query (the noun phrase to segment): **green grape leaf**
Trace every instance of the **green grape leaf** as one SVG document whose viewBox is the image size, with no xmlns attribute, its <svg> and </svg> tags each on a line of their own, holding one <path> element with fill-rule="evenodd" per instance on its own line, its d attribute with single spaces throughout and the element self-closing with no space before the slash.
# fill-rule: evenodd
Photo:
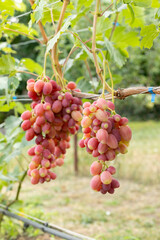
<svg viewBox="0 0 160 240">
<path fill-rule="evenodd" d="M 43 15 L 41 19 L 44 26 L 47 22 L 52 22 L 51 11 L 52 13 L 53 19 L 54 21 L 58 21 L 59 19 L 62 7 L 62 2 L 58 2 L 58 3 L 52 5 L 51 8 L 44 8 Z M 64 15 L 64 19 L 65 19 L 69 16 L 71 15 L 72 11 L 73 9 L 74 11 L 74 7 L 72 3 L 70 3 L 67 7 L 67 8 Z"/>
<path fill-rule="evenodd" d="M 15 91 L 18 87 L 19 86 L 19 82 L 18 78 L 14 77 L 9 77 L 8 80 L 8 90 L 11 91 L 15 92 Z"/>
<path fill-rule="evenodd" d="M 139 46 L 139 37 L 136 35 L 138 35 L 137 31 L 132 30 L 128 32 L 126 32 L 126 28 L 120 26 L 116 28 L 113 35 L 112 40 L 116 46 L 117 47 L 124 49 L 128 47 L 129 46 L 130 46 L 134 47 Z M 105 35 L 109 38 L 110 32 L 109 32 Z"/>
<path fill-rule="evenodd" d="M 135 17 L 134 11 L 132 5 L 131 4 L 127 4 L 127 6 L 130 12 L 131 16 L 131 20 L 130 25 L 132 25 L 134 23 Z"/>
<path fill-rule="evenodd" d="M 69 16 L 60 30 L 55 36 L 48 41 L 47 48 L 47 52 L 48 52 L 53 48 L 55 44 L 58 40 L 62 34 L 63 33 L 66 31 L 71 24 L 71 21 L 77 16 L 75 15 L 71 15 L 73 16 Z"/>
<path fill-rule="evenodd" d="M 156 13 L 155 17 L 156 19 L 160 20 L 160 8 L 159 8 Z"/>
<path fill-rule="evenodd" d="M 160 8 L 160 1 L 158 0 L 153 0 L 152 3 L 151 7 L 156 8 Z"/>
<path fill-rule="evenodd" d="M 8 86 L 8 77 L 3 76 L 1 77 L 0 78 L 0 90 L 6 89 L 4 90 L 6 90 Z"/>
<path fill-rule="evenodd" d="M 154 24 L 150 24 L 152 25 L 144 26 L 141 30 L 141 36 L 143 37 L 141 41 L 141 45 L 140 43 L 141 48 L 148 48 L 150 49 L 153 45 L 153 41 L 157 36 L 158 38 L 159 33 L 159 29 L 158 31 L 156 27 Z"/>
<path fill-rule="evenodd" d="M 12 132 L 15 131 L 15 130 L 20 124 L 22 120 L 20 119 L 22 118 L 18 118 L 14 116 L 10 116 L 6 118 L 5 121 L 5 125 L 6 135 L 9 135 L 7 136 L 11 135 Z"/>
<path fill-rule="evenodd" d="M 97 35 L 101 35 L 100 36 L 104 33 L 109 29 L 112 27 L 112 21 L 111 23 L 110 19 L 106 18 L 103 16 L 99 18 L 98 18 L 97 22 L 97 26 L 96 37 L 100 37 Z"/>
<path fill-rule="evenodd" d="M 127 57 L 125 53 L 125 51 L 124 53 L 121 49 L 117 48 L 114 47 L 112 42 L 110 41 L 105 37 L 104 39 L 105 43 L 105 45 L 109 54 L 111 59 L 120 67 L 122 67 L 124 64 L 126 60 L 126 56 Z"/>
<path fill-rule="evenodd" d="M 133 0 L 133 3 L 137 6 L 146 8 L 151 7 L 152 1 L 153 0 Z"/>
<path fill-rule="evenodd" d="M 91 6 L 93 2 L 93 0 L 89 0 L 81 1 L 83 0 L 78 0 L 76 6 L 77 12 L 78 12 L 83 8 L 84 9 L 90 7 L 91 7 Z"/>
<path fill-rule="evenodd" d="M 15 102 L 11 102 L 8 104 L 0 105 L 0 112 L 9 112 L 10 110 L 14 109 L 15 106 Z"/>
<path fill-rule="evenodd" d="M 15 70 L 15 60 L 12 56 L 11 58 L 11 55 L 4 55 L 2 54 L 0 58 L 0 74 L 4 75 L 5 74 L 9 74 L 13 71 Z"/>
<path fill-rule="evenodd" d="M 33 60 L 29 58 L 25 58 L 21 59 L 21 62 L 25 68 L 31 72 L 34 72 L 40 75 L 41 75 L 43 71 L 43 67 L 39 64 L 37 63 Z"/>
<path fill-rule="evenodd" d="M 37 23 L 42 17 L 43 13 L 43 9 L 45 5 L 45 1 L 44 0 L 40 0 L 38 6 L 36 7 L 34 17 Z"/>
<path fill-rule="evenodd" d="M 119 22 L 123 22 L 125 18 L 125 23 L 128 23 L 132 28 L 136 27 L 135 28 L 143 27 L 145 23 L 145 17 L 144 19 L 145 13 L 145 9 L 141 7 L 132 5 L 130 3 L 130 5 L 132 8 L 132 10 L 128 8 L 125 9 L 121 12 L 123 13 L 119 15 Z M 134 12 L 134 23 L 133 20 L 133 14 Z M 133 12 L 132 14 L 131 11 L 133 11 Z"/>
</svg>

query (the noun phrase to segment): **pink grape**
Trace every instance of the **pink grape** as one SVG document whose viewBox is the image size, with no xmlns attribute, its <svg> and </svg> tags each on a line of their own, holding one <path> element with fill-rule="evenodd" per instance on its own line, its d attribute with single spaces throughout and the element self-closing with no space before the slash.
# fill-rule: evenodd
<svg viewBox="0 0 160 240">
<path fill-rule="evenodd" d="M 96 118 L 101 121 L 104 122 L 106 122 L 108 120 L 108 116 L 106 112 L 100 109 L 98 109 L 95 114 Z"/>
<path fill-rule="evenodd" d="M 115 190 L 111 187 L 108 191 L 108 193 L 113 194 Z"/>
<path fill-rule="evenodd" d="M 42 116 L 44 114 L 44 110 L 43 105 L 44 104 L 40 103 L 34 108 L 36 109 L 34 109 L 37 116 Z"/>
<path fill-rule="evenodd" d="M 36 124 L 40 126 L 44 124 L 46 121 L 45 117 L 43 116 L 38 116 L 36 120 Z"/>
<path fill-rule="evenodd" d="M 114 150 L 111 149 L 107 151 L 106 154 L 107 159 L 110 161 L 115 159 L 116 155 Z"/>
<path fill-rule="evenodd" d="M 31 121 L 29 120 L 24 120 L 24 121 L 21 125 L 22 129 L 25 131 L 29 129 L 30 129 L 31 125 Z"/>
<path fill-rule="evenodd" d="M 37 177 L 31 177 L 31 182 L 34 186 L 35 185 L 39 183 L 39 178 Z"/>
<path fill-rule="evenodd" d="M 109 173 L 111 172 L 105 171 L 101 173 L 100 178 L 102 182 L 102 183 L 106 184 L 110 184 L 112 181 L 112 175 Z"/>
<path fill-rule="evenodd" d="M 45 102 L 43 105 L 44 110 L 47 111 L 45 110 L 50 110 L 51 108 L 51 104 L 49 102 Z"/>
<path fill-rule="evenodd" d="M 110 165 L 107 169 L 107 171 L 108 171 L 112 174 L 110 175 L 114 175 L 116 172 L 116 171 L 115 167 L 111 166 Z"/>
<path fill-rule="evenodd" d="M 90 169 L 90 170 L 91 175 L 95 176 L 93 175 L 99 175 L 101 173 L 102 169 L 102 163 L 98 162 L 99 161 L 94 161 L 91 166 Z"/>
<path fill-rule="evenodd" d="M 42 132 L 46 134 L 48 134 L 50 131 L 51 125 L 49 123 L 45 123 L 42 127 Z"/>
<path fill-rule="evenodd" d="M 53 103 L 52 108 L 53 112 L 55 113 L 59 113 L 62 109 L 62 104 L 60 100 L 57 100 Z"/>
<path fill-rule="evenodd" d="M 67 85 L 68 88 L 72 90 L 73 90 L 77 87 L 76 86 L 75 82 L 69 82 Z"/>
<path fill-rule="evenodd" d="M 55 180 L 56 178 L 56 174 L 53 172 L 49 172 L 49 174 L 52 180 Z"/>
<path fill-rule="evenodd" d="M 39 175 L 44 178 L 47 174 L 48 172 L 46 168 L 43 167 L 39 169 Z"/>
<path fill-rule="evenodd" d="M 64 163 L 64 159 L 62 158 L 58 158 L 56 161 L 56 165 L 58 166 L 62 166 Z"/>
<path fill-rule="evenodd" d="M 31 128 L 26 131 L 26 135 L 25 136 L 27 141 L 30 141 L 34 138 L 35 134 L 33 129 Z"/>
<path fill-rule="evenodd" d="M 41 93 L 43 89 L 44 85 L 44 82 L 42 80 L 38 80 L 34 85 L 34 91 L 38 93 Z"/>
<path fill-rule="evenodd" d="M 105 99 L 101 98 L 99 99 L 98 99 L 96 104 L 98 108 L 103 109 L 101 110 L 106 110 L 108 107 L 108 105 Z"/>
<path fill-rule="evenodd" d="M 127 126 L 121 126 L 119 131 L 122 138 L 126 141 L 130 141 L 132 137 L 132 132 L 129 126 L 125 125 Z"/>
<path fill-rule="evenodd" d="M 45 111 L 45 114 L 44 114 L 47 121 L 49 122 L 53 122 L 55 117 L 54 118 L 54 113 L 50 110 Z"/>
<path fill-rule="evenodd" d="M 43 151 L 43 146 L 41 145 L 37 145 L 35 148 L 35 153 L 36 155 L 40 155 Z"/>
<path fill-rule="evenodd" d="M 116 149 L 118 146 L 118 142 L 116 138 L 113 134 L 109 134 L 108 137 L 107 141 L 106 142 L 109 147 L 113 149 Z"/>
<path fill-rule="evenodd" d="M 100 191 L 101 187 L 102 189 L 102 184 L 101 179 L 99 175 L 96 175 L 92 177 L 90 184 L 91 188 L 95 191 Z"/>
<path fill-rule="evenodd" d="M 115 188 L 119 188 L 120 186 L 119 181 L 113 178 L 111 183 L 111 187 L 114 189 Z"/>
<path fill-rule="evenodd" d="M 97 138 L 94 137 L 94 138 L 89 139 L 88 143 L 87 144 L 89 149 L 91 150 L 95 150 L 98 146 L 98 142 Z"/>
<path fill-rule="evenodd" d="M 44 158 L 49 159 L 50 159 L 52 155 L 51 156 L 51 152 L 47 149 L 45 149 L 44 148 L 43 153 Z"/>
<path fill-rule="evenodd" d="M 103 143 L 101 144 L 106 144 L 108 141 L 108 132 L 107 131 L 103 129 L 99 129 L 96 134 L 96 136 L 99 142 Z"/>
<path fill-rule="evenodd" d="M 31 148 L 28 150 L 28 155 L 33 156 L 35 155 L 35 146 Z"/>
<path fill-rule="evenodd" d="M 51 165 L 49 160 L 47 159 L 43 159 L 41 162 L 42 167 L 45 167 L 46 169 L 51 167 L 49 166 Z"/>
<path fill-rule="evenodd" d="M 98 145 L 98 152 L 101 154 L 105 153 L 106 151 L 107 153 L 108 148 L 107 144 L 102 144 L 101 141 Z"/>
<path fill-rule="evenodd" d="M 45 95 L 49 95 L 52 91 L 52 84 L 49 82 L 45 82 L 44 86 L 43 87 L 43 94 Z"/>
<path fill-rule="evenodd" d="M 27 111 L 23 112 L 21 116 L 22 119 L 25 120 L 29 120 L 31 118 L 32 114 L 28 109 Z"/>
</svg>

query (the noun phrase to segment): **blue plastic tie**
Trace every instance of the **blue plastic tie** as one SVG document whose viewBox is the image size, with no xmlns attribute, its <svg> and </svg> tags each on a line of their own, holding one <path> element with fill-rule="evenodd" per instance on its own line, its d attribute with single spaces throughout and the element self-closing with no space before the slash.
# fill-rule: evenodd
<svg viewBox="0 0 160 240">
<path fill-rule="evenodd" d="M 151 102 L 153 102 L 154 104 L 156 95 L 153 91 L 153 87 L 149 87 L 148 90 L 151 94 Z"/>
<path fill-rule="evenodd" d="M 116 26 L 119 26 L 120 25 L 117 21 L 116 24 Z M 115 25 L 115 22 L 113 22 L 113 25 Z"/>
<path fill-rule="evenodd" d="M 17 99 L 17 96 L 14 96 L 11 98 L 16 99 Z"/>
</svg>

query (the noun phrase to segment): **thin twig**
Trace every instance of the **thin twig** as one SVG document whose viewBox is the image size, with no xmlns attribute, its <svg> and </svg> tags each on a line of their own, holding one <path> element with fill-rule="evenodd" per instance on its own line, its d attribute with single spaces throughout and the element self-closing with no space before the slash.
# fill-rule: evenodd
<svg viewBox="0 0 160 240">
<path fill-rule="evenodd" d="M 17 70 L 17 72 L 22 73 L 24 73 L 32 75 L 38 77 L 38 75 L 33 73 L 21 70 Z"/>
<path fill-rule="evenodd" d="M 101 16 L 103 16 L 106 11 L 113 6 L 113 3 L 109 5 L 100 15 Z"/>
<path fill-rule="evenodd" d="M 3 28 L 6 30 L 20 34 L 32 39 L 32 38 L 41 44 L 43 44 L 43 42 L 38 39 L 23 32 L 16 30 L 5 27 Z"/>
<path fill-rule="evenodd" d="M 111 32 L 109 39 L 111 41 L 113 34 L 116 28 L 117 22 L 118 22 L 119 12 L 117 12 L 116 15 L 115 22 L 114 20 L 114 25 Z"/>
<path fill-rule="evenodd" d="M 83 42 L 81 38 L 79 36 L 72 32 L 68 30 L 67 32 L 71 33 L 73 35 L 78 39 L 79 39 L 80 42 L 86 47 L 88 51 L 92 53 L 92 50 L 87 46 L 85 42 Z"/>
</svg>

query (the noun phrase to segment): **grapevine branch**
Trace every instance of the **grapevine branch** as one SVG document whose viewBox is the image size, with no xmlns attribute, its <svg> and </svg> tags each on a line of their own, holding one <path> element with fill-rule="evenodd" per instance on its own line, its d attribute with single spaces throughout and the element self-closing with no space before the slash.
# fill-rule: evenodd
<svg viewBox="0 0 160 240">
<path fill-rule="evenodd" d="M 96 7 L 94 15 L 93 24 L 93 28 L 92 43 L 92 51 L 95 65 L 97 74 L 99 77 L 103 85 L 103 75 L 102 70 L 99 65 L 97 56 L 96 51 L 96 35 L 97 23 L 97 19 L 99 15 L 99 10 L 100 0 L 96 0 Z M 105 86 L 106 90 L 111 93 L 112 91 L 112 90 L 108 84 L 106 82 Z"/>
<path fill-rule="evenodd" d="M 44 29 L 41 21 L 39 19 L 38 23 L 40 30 L 45 44 L 46 43 L 48 42 L 48 39 Z M 31 5 L 31 7 L 34 3 L 34 1 L 33 0 L 29 0 L 29 1 Z"/>
<path fill-rule="evenodd" d="M 124 99 L 128 97 L 133 95 L 144 94 L 151 94 L 148 88 L 149 87 L 130 87 L 132 88 L 120 89 L 116 90 L 114 94 L 114 98 L 117 99 Z M 94 100 L 98 99 L 100 95 L 98 94 L 94 94 L 79 92 L 74 91 L 72 92 L 74 96 L 85 99 L 90 99 Z M 153 93 L 160 95 L 160 86 L 156 87 L 153 87 Z M 106 100 L 111 100 L 112 98 L 112 94 L 110 93 L 104 95 Z"/>
</svg>

